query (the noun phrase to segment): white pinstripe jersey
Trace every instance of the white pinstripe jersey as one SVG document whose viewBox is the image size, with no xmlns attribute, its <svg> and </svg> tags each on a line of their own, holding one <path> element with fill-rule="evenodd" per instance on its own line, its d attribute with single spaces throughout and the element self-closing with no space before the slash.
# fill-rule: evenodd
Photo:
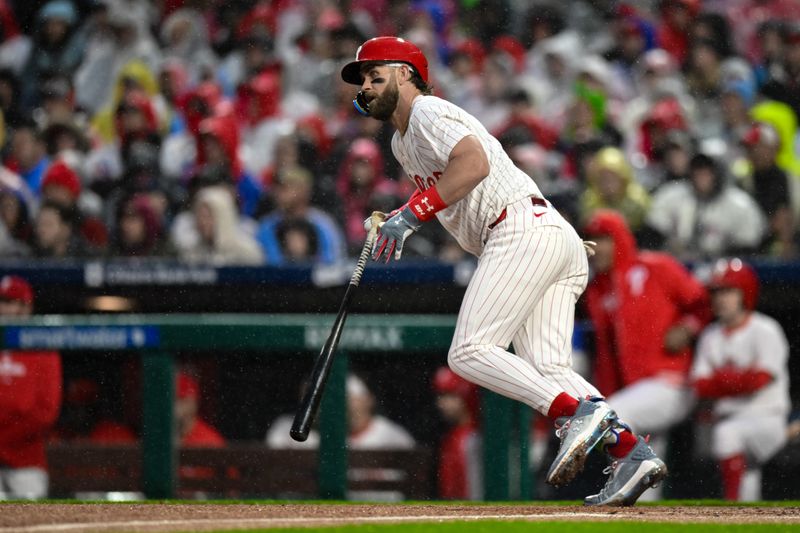
<svg viewBox="0 0 800 533">
<path fill-rule="evenodd" d="M 469 135 L 477 136 L 487 155 L 491 172 L 466 197 L 437 213 L 437 218 L 467 252 L 479 256 L 488 237 L 488 225 L 495 221 L 507 205 L 529 196 L 543 197 L 538 187 L 530 177 L 514 165 L 499 143 L 478 120 L 457 106 L 434 96 L 419 96 L 413 101 L 408 127 L 405 133 L 395 132 L 392 141 L 392 151 L 406 173 L 422 191 L 436 184 L 448 164 L 450 153 L 459 141 Z"/>
<path fill-rule="evenodd" d="M 739 370 L 763 370 L 773 375 L 773 381 L 751 395 L 729 397 L 718 400 L 715 405 L 715 412 L 720 416 L 743 414 L 765 415 L 770 414 L 788 414 L 790 409 L 788 364 L 789 348 L 784 332 L 780 325 L 772 318 L 757 312 L 753 312 L 746 323 L 729 332 L 720 323 L 714 323 L 706 328 L 699 339 L 691 375 L 693 379 L 710 377 L 718 368 L 730 365 Z"/>
</svg>

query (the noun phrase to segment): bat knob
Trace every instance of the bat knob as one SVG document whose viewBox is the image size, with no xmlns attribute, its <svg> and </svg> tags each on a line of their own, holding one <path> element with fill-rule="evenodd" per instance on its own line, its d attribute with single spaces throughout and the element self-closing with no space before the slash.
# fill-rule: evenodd
<svg viewBox="0 0 800 533">
<path fill-rule="evenodd" d="M 308 431 L 304 431 L 297 429 L 292 428 L 290 431 L 290 435 L 292 439 L 298 442 L 305 442 L 308 437 Z"/>
<path fill-rule="evenodd" d="M 367 232 L 375 230 L 375 231 L 382 226 L 384 221 L 387 219 L 387 215 L 385 213 L 378 211 L 373 211 L 370 217 L 366 218 L 364 221 L 364 227 Z"/>
</svg>

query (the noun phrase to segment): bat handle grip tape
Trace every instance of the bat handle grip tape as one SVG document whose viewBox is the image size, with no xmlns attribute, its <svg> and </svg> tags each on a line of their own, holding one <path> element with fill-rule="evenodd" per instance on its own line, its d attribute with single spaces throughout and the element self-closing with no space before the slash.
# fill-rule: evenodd
<svg viewBox="0 0 800 533">
<path fill-rule="evenodd" d="M 377 233 L 377 227 L 370 230 L 366 239 L 355 268 L 350 281 L 350 285 L 358 286 L 364 271 L 367 262 L 370 256 Z"/>
</svg>

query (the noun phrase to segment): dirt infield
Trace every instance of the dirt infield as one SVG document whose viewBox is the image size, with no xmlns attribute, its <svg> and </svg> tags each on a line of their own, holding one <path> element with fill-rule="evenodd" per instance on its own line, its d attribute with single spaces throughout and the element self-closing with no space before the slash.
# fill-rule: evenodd
<svg viewBox="0 0 800 533">
<path fill-rule="evenodd" d="M 35 533 L 162 532 L 284 527 L 302 527 L 330 525 L 465 520 L 502 520 L 649 521 L 685 523 L 800 523 L 800 508 L 781 507 L 678 507 L 588 508 L 577 506 L 507 505 L 421 505 L 257 504 L 32 504 L 5 504 L 0 506 L 0 533 Z"/>
</svg>

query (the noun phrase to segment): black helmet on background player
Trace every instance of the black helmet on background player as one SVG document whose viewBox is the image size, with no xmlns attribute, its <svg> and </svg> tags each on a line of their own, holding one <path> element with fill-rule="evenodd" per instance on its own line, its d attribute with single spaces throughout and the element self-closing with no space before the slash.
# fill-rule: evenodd
<svg viewBox="0 0 800 533">
<path fill-rule="evenodd" d="M 394 63 L 402 63 L 408 65 L 426 84 L 428 80 L 428 65 L 427 60 L 421 50 L 414 44 L 399 37 L 384 36 L 371 39 L 362 44 L 357 50 L 355 60 L 347 64 L 342 68 L 341 75 L 345 82 L 355 85 L 361 85 L 363 81 L 361 70 L 362 65 L 369 62 Z M 370 116 L 369 104 L 361 90 L 353 101 L 354 108 L 363 116 Z"/>
<path fill-rule="evenodd" d="M 749 310 L 754 310 L 757 302 L 759 290 L 759 281 L 754 269 L 738 258 L 732 259 L 722 259 L 718 260 L 714 267 L 708 286 L 711 289 L 732 288 L 739 289 L 742 294 L 742 301 L 745 308 Z"/>
<path fill-rule="evenodd" d="M 342 68 L 341 75 L 345 82 L 359 86 L 364 81 L 360 71 L 362 64 L 369 62 L 396 62 L 408 64 L 421 78 L 424 82 L 428 83 L 428 62 L 421 50 L 415 44 L 398 37 L 386 36 L 372 38 L 359 47 L 356 53 L 355 60 L 347 64 Z"/>
</svg>

